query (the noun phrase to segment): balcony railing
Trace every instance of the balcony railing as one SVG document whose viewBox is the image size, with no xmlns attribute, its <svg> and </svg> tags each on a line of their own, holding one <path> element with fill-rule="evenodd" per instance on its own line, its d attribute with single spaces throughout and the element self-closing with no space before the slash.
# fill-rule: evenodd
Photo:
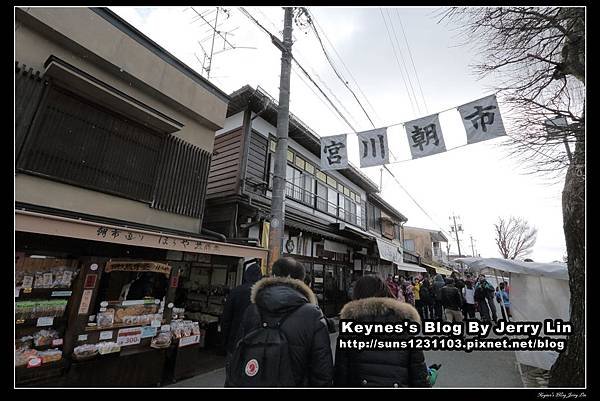
<svg viewBox="0 0 600 401">
<path fill-rule="evenodd" d="M 286 197 L 317 210 L 326 213 L 343 221 L 354 225 L 366 230 L 366 203 L 361 203 L 361 213 L 355 213 L 329 201 L 313 192 L 305 189 L 292 183 L 293 182 L 286 181 Z"/>
</svg>

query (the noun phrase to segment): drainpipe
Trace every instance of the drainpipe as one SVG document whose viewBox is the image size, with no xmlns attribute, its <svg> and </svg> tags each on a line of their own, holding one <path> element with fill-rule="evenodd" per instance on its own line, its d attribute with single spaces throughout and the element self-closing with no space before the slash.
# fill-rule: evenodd
<svg viewBox="0 0 600 401">
<path fill-rule="evenodd" d="M 205 228 L 201 228 L 201 233 L 204 234 L 215 237 L 219 239 L 224 242 L 227 242 L 227 237 L 223 234 L 210 230 L 209 230 Z"/>
</svg>

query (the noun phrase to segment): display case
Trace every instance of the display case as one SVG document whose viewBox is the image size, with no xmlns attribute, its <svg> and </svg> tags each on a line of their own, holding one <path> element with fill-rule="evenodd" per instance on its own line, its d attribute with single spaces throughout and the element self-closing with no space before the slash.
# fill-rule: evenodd
<svg viewBox="0 0 600 401">
<path fill-rule="evenodd" d="M 68 323 L 68 310 L 72 296 L 72 284 L 79 272 L 79 262 L 75 259 L 66 259 L 43 255 L 26 255 L 18 252 L 15 267 L 15 381 L 17 386 L 42 385 L 48 382 L 55 382 L 64 374 L 65 366 L 63 347 Z"/>
</svg>

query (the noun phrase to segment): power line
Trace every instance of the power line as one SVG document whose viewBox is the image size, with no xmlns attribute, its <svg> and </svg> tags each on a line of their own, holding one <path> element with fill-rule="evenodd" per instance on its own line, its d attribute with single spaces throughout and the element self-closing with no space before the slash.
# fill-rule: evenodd
<svg viewBox="0 0 600 401">
<path fill-rule="evenodd" d="M 292 55 L 292 59 L 311 82 L 321 93 L 325 97 L 335 110 L 351 129 L 357 134 L 357 131 L 349 122 L 346 118 L 333 103 L 302 66 Z M 442 226 L 434 220 L 412 196 L 400 183 L 396 177 L 386 165 L 382 167 L 391 175 L 394 180 L 400 187 L 426 216 L 435 224 L 439 226 L 442 232 L 446 233 Z M 275 36 L 242 7 L 239 8 L 244 15 L 250 19 L 258 26 L 270 36 L 273 41 L 278 40 Z"/>
<path fill-rule="evenodd" d="M 415 65 L 410 46 L 408 42 L 407 37 L 404 30 L 403 25 L 398 9 L 395 9 L 396 12 L 404 38 L 408 51 L 409 55 L 413 68 L 419 88 L 423 102 L 426 112 L 427 114 L 428 112 L 428 108 L 423 94 L 422 87 L 420 82 L 418 73 L 416 68 Z"/>
<path fill-rule="evenodd" d="M 338 71 L 330 57 L 322 41 L 318 31 L 316 27 L 312 22 L 312 17 L 306 8 L 302 8 L 308 17 L 309 23 L 318 40 L 322 50 L 326 58 L 333 70 L 336 75 L 344 85 L 351 93 L 373 127 L 375 129 L 375 125 L 362 104 L 348 83 L 341 75 Z"/>
<path fill-rule="evenodd" d="M 400 71 L 400 74 L 404 84 L 406 91 L 407 96 L 413 112 L 413 116 L 416 113 L 413 101 L 410 94 L 406 80 L 398 58 L 393 40 L 386 20 L 382 9 L 380 8 L 380 12 L 385 25 L 388 37 L 392 46 L 393 53 L 397 62 L 398 67 Z"/>
<path fill-rule="evenodd" d="M 326 99 L 334 109 L 341 117 L 348 126 L 355 132 L 357 132 L 351 123 L 347 119 L 340 111 L 330 98 L 324 92 L 321 88 L 314 80 L 311 76 L 297 60 L 292 54 L 292 59 L 304 74 Z M 242 7 L 239 7 L 240 11 L 248 18 L 251 20 L 264 31 L 270 36 L 273 41 L 277 41 L 279 39 L 274 35 L 259 22 L 249 13 Z"/>
<path fill-rule="evenodd" d="M 350 116 L 349 118 L 356 124 L 356 120 L 354 119 L 353 114 L 348 111 L 344 104 L 336 95 L 332 89 L 331 89 L 314 69 L 309 66 L 307 67 L 311 69 L 312 73 L 316 78 L 336 101 L 346 114 Z M 338 116 L 342 116 L 345 123 L 347 121 L 342 112 L 339 112 L 338 108 L 333 102 L 315 82 L 314 84 L 327 100 L 332 107 L 338 112 Z M 270 35 L 272 35 L 270 31 L 269 31 L 263 26 L 245 9 L 242 11 L 240 6 L 240 10 L 249 18 L 262 29 Z M 275 24 L 259 9 L 257 9 L 274 28 L 277 29 Z M 299 68 L 303 68 L 294 57 L 292 57 L 293 61 L 297 64 Z M 307 71 L 302 72 L 314 82 Z M 302 55 L 297 49 L 295 53 Z M 350 124 L 348 125 L 352 127 L 354 125 Z M 319 97 L 321 101 L 323 100 Z"/>
<path fill-rule="evenodd" d="M 337 51 L 335 47 L 328 37 L 326 33 L 315 18 L 313 14 L 311 14 L 313 20 L 316 25 L 321 31 L 326 40 L 335 53 L 342 64 L 342 65 L 351 78 L 366 102 L 370 107 L 372 112 L 373 112 L 379 121 L 382 121 L 381 117 L 378 115 L 376 110 L 370 102 L 362 90 L 357 81 L 348 67 L 347 67 L 339 53 Z"/>
<path fill-rule="evenodd" d="M 386 10 L 391 28 L 395 38 L 399 54 L 402 61 L 402 65 L 404 66 L 404 70 L 406 73 L 406 78 L 409 84 L 412 95 L 414 99 L 417 110 L 419 114 L 421 113 L 419 103 L 413 87 L 411 77 L 407 67 L 401 50 L 401 46 L 396 33 L 396 28 L 393 23 L 392 18 L 391 12 L 387 8 Z"/>
</svg>

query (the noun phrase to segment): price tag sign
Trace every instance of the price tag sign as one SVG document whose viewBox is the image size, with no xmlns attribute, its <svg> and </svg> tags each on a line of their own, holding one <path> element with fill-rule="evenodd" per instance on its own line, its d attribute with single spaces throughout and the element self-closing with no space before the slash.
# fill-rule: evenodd
<svg viewBox="0 0 600 401">
<path fill-rule="evenodd" d="M 33 287 L 33 283 L 34 277 L 32 276 L 24 276 L 22 286 L 25 289 L 30 289 Z"/>
<path fill-rule="evenodd" d="M 78 336 L 78 341 L 86 341 L 88 337 L 88 335 L 87 334 L 83 334 Z"/>
<path fill-rule="evenodd" d="M 162 325 L 161 330 L 161 332 L 166 332 L 170 331 L 170 325 Z"/>
<path fill-rule="evenodd" d="M 134 328 L 128 328 L 120 329 L 117 336 L 117 343 L 122 346 L 124 346 L 140 344 L 142 336 L 142 330 L 139 326 Z"/>
<path fill-rule="evenodd" d="M 52 346 L 58 346 L 63 345 L 63 339 L 61 338 L 57 339 L 54 339 L 52 342 Z"/>
<path fill-rule="evenodd" d="M 142 327 L 142 331 L 141 338 L 143 338 L 154 337 L 157 333 L 157 327 L 149 326 L 144 326 Z"/>
<path fill-rule="evenodd" d="M 54 317 L 41 317 L 37 319 L 37 327 L 52 326 Z"/>
<path fill-rule="evenodd" d="M 183 347 L 193 344 L 199 343 L 200 339 L 200 336 L 198 335 L 191 335 L 193 336 L 183 337 L 181 338 L 179 342 L 179 346 L 180 348 Z"/>
<path fill-rule="evenodd" d="M 112 339 L 113 335 L 113 332 L 111 331 L 103 331 L 99 333 L 101 334 L 100 335 L 99 339 L 102 340 L 107 340 Z"/>
<path fill-rule="evenodd" d="M 152 320 L 151 323 L 151 327 L 161 327 L 161 322 L 162 324 L 161 320 Z"/>
</svg>

